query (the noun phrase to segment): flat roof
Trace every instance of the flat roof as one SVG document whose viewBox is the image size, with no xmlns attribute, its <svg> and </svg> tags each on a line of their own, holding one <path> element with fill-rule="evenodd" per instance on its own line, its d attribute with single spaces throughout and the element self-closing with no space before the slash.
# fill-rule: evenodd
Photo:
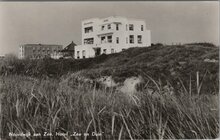
<svg viewBox="0 0 220 140">
<path fill-rule="evenodd" d="M 98 17 L 86 19 L 81 22 L 83 22 L 95 20 L 102 20 L 112 18 L 121 18 L 129 20 L 133 20 L 142 21 L 146 22 L 145 21 L 144 19 L 133 18 L 129 18 L 121 16 L 108 16 L 110 17 L 102 18 L 96 18 Z"/>
<path fill-rule="evenodd" d="M 20 46 L 62 46 L 64 45 L 52 44 L 24 44 L 22 45 Z"/>
</svg>

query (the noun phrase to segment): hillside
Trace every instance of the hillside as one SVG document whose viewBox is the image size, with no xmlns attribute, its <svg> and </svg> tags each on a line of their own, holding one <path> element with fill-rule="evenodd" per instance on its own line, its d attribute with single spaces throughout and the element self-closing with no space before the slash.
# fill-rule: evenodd
<svg viewBox="0 0 220 140">
<path fill-rule="evenodd" d="M 177 85 L 180 80 L 183 81 L 183 84 L 188 85 L 189 80 L 196 81 L 196 72 L 199 72 L 200 80 L 211 86 L 215 85 L 218 90 L 218 72 L 219 62 L 218 64 L 219 56 L 219 48 L 209 44 L 203 43 L 197 43 L 199 44 L 175 45 L 165 46 L 161 45 L 157 45 L 149 47 L 139 48 L 131 48 L 119 53 L 108 55 L 102 55 L 95 58 L 84 59 L 80 60 L 65 59 L 57 60 L 50 59 L 34 60 L 11 60 L 5 63 L 1 68 L 1 75 L 10 74 L 15 74 L 32 76 L 37 77 L 53 77 L 58 78 L 69 73 L 79 72 L 83 75 L 93 79 L 101 76 L 105 76 L 112 75 L 113 79 L 118 82 L 122 81 L 126 78 L 131 76 L 144 75 L 148 75 L 154 79 L 159 80 L 163 83 L 169 82 L 173 85 Z M 214 62 L 206 62 L 206 60 L 214 60 Z M 214 82 L 216 84 L 211 84 Z"/>
<path fill-rule="evenodd" d="M 38 139 L 45 139 L 44 132 L 51 132 L 53 137 L 46 136 L 46 139 L 62 140 L 67 139 L 157 139 L 216 139 L 219 135 L 219 85 L 218 81 L 219 57 L 217 47 L 204 44 L 189 44 L 178 46 L 164 46 L 158 45 L 145 48 L 131 48 L 120 53 L 108 55 L 104 55 L 94 58 L 80 60 L 66 59 L 55 60 L 51 59 L 31 60 L 20 60 L 14 57 L 7 57 L 0 65 L 0 105 L 2 112 L 1 120 L 2 124 L 0 129 L 4 130 L 1 136 L 6 139 L 11 139 L 9 132 L 19 133 L 24 132 L 39 133 Z M 91 79 L 100 79 L 102 76 L 109 76 L 110 74 L 119 87 L 107 88 Z M 131 84 L 126 84 L 126 81 L 133 76 L 138 76 L 142 80 L 139 84 L 134 86 L 135 90 L 129 92 L 135 81 Z M 73 132 L 88 133 L 88 136 L 76 137 L 72 137 Z M 68 133 L 65 137 L 56 135 L 56 132 L 61 133 Z M 16 139 L 26 138 L 33 139 L 37 138 L 31 136 L 29 137 L 13 137 Z M 95 132 L 100 132 L 102 136 L 95 136 L 91 134 Z"/>
<path fill-rule="evenodd" d="M 196 79 L 196 72 L 199 72 L 200 81 L 204 83 L 208 89 L 202 90 L 205 92 L 211 88 L 218 89 L 218 72 L 219 62 L 206 62 L 206 60 L 219 60 L 218 49 L 217 47 L 213 47 L 200 45 L 194 45 L 170 46 L 153 46 L 146 48 L 131 48 L 123 52 L 106 56 L 101 56 L 92 61 L 98 60 L 102 60 L 102 62 L 98 62 L 92 65 L 88 66 L 88 68 L 81 72 L 83 75 L 87 75 L 90 77 L 97 77 L 101 75 L 112 75 L 116 81 L 122 81 L 131 76 L 137 75 L 148 75 L 154 79 L 161 80 L 162 84 L 166 84 L 168 82 L 175 86 L 181 82 L 185 85 L 189 85 L 190 81 L 195 83 Z M 215 87 L 212 86 L 215 85 Z"/>
</svg>

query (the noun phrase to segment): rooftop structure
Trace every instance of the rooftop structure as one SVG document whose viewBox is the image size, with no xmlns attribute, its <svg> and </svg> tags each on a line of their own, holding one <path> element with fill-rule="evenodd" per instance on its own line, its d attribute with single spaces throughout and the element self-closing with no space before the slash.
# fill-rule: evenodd
<svg viewBox="0 0 220 140">
<path fill-rule="evenodd" d="M 67 57 L 74 58 L 75 47 L 76 45 L 73 41 L 62 50 L 61 51 L 63 55 L 64 58 L 69 58 Z"/>
<path fill-rule="evenodd" d="M 4 59 L 5 57 L 5 55 L 0 55 L 0 60 Z"/>
</svg>

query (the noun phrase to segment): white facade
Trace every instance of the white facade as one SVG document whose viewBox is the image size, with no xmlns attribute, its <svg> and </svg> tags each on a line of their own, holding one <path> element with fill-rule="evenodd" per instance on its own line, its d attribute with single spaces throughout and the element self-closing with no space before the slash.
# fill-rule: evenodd
<svg viewBox="0 0 220 140">
<path fill-rule="evenodd" d="M 129 19 L 122 17 L 109 17 L 102 19 L 96 18 L 85 20 L 82 23 L 82 45 L 75 46 L 75 59 L 94 57 L 101 54 L 107 54 L 119 52 L 125 49 L 127 49 L 131 47 L 146 47 L 151 45 L 151 39 L 150 30 L 147 30 L 145 20 Z"/>
</svg>

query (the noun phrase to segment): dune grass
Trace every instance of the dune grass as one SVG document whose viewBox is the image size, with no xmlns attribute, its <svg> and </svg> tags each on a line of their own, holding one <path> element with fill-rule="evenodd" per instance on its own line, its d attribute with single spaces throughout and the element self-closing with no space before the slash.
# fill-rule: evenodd
<svg viewBox="0 0 220 140">
<path fill-rule="evenodd" d="M 20 133 L 20 132 L 27 133 L 25 132 L 38 133 L 51 132 L 53 137 L 46 136 L 50 139 L 137 139 L 198 139 L 217 138 L 219 133 L 218 97 L 218 93 L 214 94 L 190 94 L 182 87 L 181 93 L 172 95 L 168 94 L 160 94 L 162 90 L 158 85 L 154 94 L 150 95 L 146 89 L 133 95 L 129 95 L 112 90 L 97 89 L 97 88 L 82 84 L 75 86 L 69 81 L 65 79 L 61 80 L 46 78 L 48 79 L 37 79 L 24 76 L 14 75 L 10 76 L 1 77 L 3 86 L 0 91 L 1 95 L 1 118 L 2 120 L 1 125 L 2 131 L 0 137 L 10 139 L 36 139 L 42 137 L 8 137 L 9 132 Z M 68 133 L 68 136 L 56 136 L 56 132 Z M 69 136 L 75 132 L 82 133 L 82 136 Z M 101 133 L 102 135 L 92 136 L 92 132 Z M 156 87 L 159 82 L 152 79 Z M 89 133 L 89 136 L 83 136 L 84 133 Z"/>
<path fill-rule="evenodd" d="M 120 53 L 81 60 L 54 60 L 50 59 L 36 60 L 19 60 L 13 57 L 4 61 L 0 62 L 0 139 L 58 139 L 56 140 L 65 139 L 209 139 L 219 137 L 219 84 L 218 63 L 206 63 L 203 59 L 219 59 L 218 51 L 218 47 L 210 47 L 210 44 L 189 44 L 180 46 L 157 46 L 145 48 L 131 48 Z M 133 76 L 142 76 L 145 82 L 137 93 L 131 95 L 112 89 L 99 88 L 95 85 L 81 82 L 77 84 L 71 76 L 73 73 L 92 79 L 102 76 L 107 76 L 111 75 L 116 82 L 122 82 L 127 78 Z M 9 132 L 18 133 L 27 133 L 36 134 L 40 132 L 41 136 L 35 137 L 9 137 Z M 53 136 L 43 136 L 46 131 L 49 135 L 50 131 Z M 165 84 L 168 88 L 163 88 Z M 153 89 L 153 94 L 149 91 Z M 95 132 L 97 135 L 92 136 Z M 60 133 L 58 137 L 56 133 Z M 83 135 L 87 133 L 90 135 Z"/>
</svg>

